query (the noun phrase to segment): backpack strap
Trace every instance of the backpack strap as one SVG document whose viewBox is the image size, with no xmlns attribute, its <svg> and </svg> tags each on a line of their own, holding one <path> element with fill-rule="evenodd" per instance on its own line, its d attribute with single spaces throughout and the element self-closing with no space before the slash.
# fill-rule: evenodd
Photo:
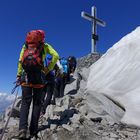
<svg viewBox="0 0 140 140">
<path fill-rule="evenodd" d="M 47 64 L 47 59 L 45 58 L 44 62 L 45 60 L 45 67 Z"/>
<path fill-rule="evenodd" d="M 26 49 L 28 49 L 28 46 L 25 42 L 24 44 Z"/>
</svg>

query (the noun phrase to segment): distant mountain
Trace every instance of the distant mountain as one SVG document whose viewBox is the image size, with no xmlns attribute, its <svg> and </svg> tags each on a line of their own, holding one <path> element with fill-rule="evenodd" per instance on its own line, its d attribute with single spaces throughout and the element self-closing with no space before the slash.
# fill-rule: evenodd
<svg viewBox="0 0 140 140">
<path fill-rule="evenodd" d="M 5 93 L 0 93 L 0 116 L 3 112 L 4 114 L 5 109 L 11 104 L 12 104 L 13 101 L 15 97 L 14 95 L 10 95 Z"/>
</svg>

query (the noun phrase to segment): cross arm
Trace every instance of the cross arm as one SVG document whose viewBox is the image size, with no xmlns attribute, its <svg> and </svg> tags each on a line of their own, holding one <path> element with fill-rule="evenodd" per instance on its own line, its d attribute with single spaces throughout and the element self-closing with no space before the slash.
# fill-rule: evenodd
<svg viewBox="0 0 140 140">
<path fill-rule="evenodd" d="M 104 27 L 106 26 L 106 23 L 103 21 L 99 19 L 94 17 L 95 16 L 92 16 L 87 13 L 83 11 L 82 10 L 81 15 L 82 17 L 90 21 L 96 20 L 94 21 L 98 22 L 96 23 Z"/>
</svg>

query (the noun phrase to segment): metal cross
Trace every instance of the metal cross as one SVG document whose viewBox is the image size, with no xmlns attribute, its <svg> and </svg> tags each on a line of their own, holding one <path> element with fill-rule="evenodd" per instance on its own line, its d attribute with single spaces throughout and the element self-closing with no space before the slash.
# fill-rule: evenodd
<svg viewBox="0 0 140 140">
<path fill-rule="evenodd" d="M 106 23 L 105 22 L 101 20 L 96 17 L 97 15 L 96 11 L 96 7 L 93 6 L 91 10 L 91 15 L 83 11 L 82 13 L 81 11 L 81 16 L 86 19 L 92 22 L 92 30 L 91 45 L 91 53 L 96 53 L 96 41 L 98 41 L 98 35 L 96 33 L 97 28 L 97 24 L 104 27 L 106 26 Z"/>
</svg>

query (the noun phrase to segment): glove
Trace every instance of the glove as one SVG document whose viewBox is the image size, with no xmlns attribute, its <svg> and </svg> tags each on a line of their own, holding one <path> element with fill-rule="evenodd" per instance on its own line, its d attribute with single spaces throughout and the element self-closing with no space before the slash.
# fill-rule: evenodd
<svg viewBox="0 0 140 140">
<path fill-rule="evenodd" d="M 64 73 L 62 73 L 60 75 L 62 79 L 64 77 Z"/>
<path fill-rule="evenodd" d="M 59 70 L 60 74 L 62 74 L 63 76 L 64 71 L 63 73 L 63 68 L 60 68 Z"/>
<path fill-rule="evenodd" d="M 20 85 L 21 81 L 21 76 L 17 76 L 16 79 L 16 85 Z"/>
</svg>

